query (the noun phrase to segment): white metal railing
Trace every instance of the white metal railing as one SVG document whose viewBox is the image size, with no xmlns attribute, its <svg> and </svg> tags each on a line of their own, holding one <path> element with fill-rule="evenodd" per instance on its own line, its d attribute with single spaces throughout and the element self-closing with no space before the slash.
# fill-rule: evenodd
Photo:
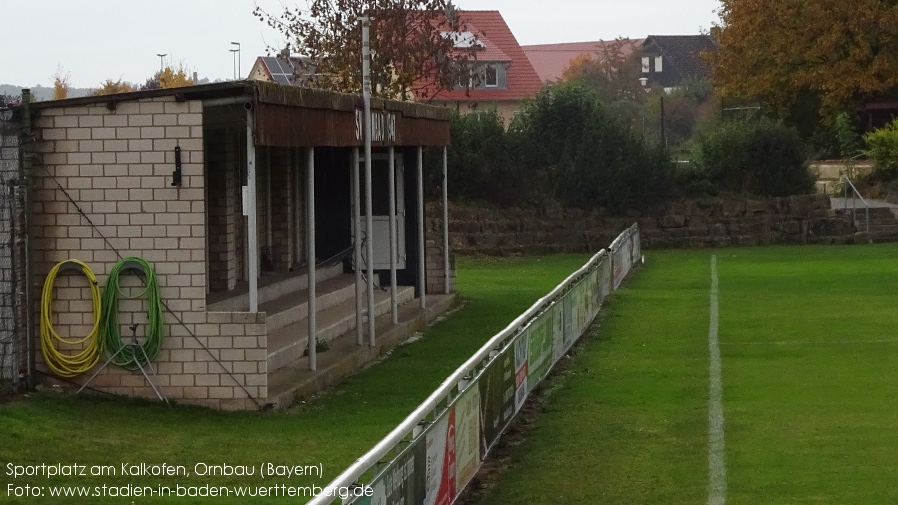
<svg viewBox="0 0 898 505">
<path fill-rule="evenodd" d="M 396 503 L 453 503 L 481 465 L 484 459 L 516 414 L 533 387 L 546 377 L 556 362 L 563 357 L 594 319 L 608 294 L 616 288 L 642 255 L 638 226 L 634 224 L 615 239 L 608 251 L 602 250 L 494 336 L 457 369 L 423 402 L 382 440 L 345 470 L 310 501 L 310 505 L 332 504 L 337 500 L 343 503 Z"/>
<path fill-rule="evenodd" d="M 857 199 L 864 205 L 865 215 L 865 230 L 868 235 L 870 232 L 870 224 L 869 213 L 870 207 L 868 203 L 861 195 L 848 176 L 843 176 L 844 197 L 843 201 L 844 205 L 844 209 L 847 214 L 848 206 L 848 199 L 849 187 L 852 191 L 851 198 L 852 205 L 851 210 L 852 221 L 855 227 L 859 225 L 856 217 L 857 205 Z"/>
</svg>

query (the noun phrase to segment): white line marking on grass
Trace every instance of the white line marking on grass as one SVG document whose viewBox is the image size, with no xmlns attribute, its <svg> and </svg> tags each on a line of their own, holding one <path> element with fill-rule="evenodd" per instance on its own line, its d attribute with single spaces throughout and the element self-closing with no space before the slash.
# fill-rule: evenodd
<svg viewBox="0 0 898 505">
<path fill-rule="evenodd" d="M 717 268 L 717 255 L 711 257 L 710 323 L 709 328 L 709 424 L 708 447 L 709 477 L 709 486 L 708 505 L 723 505 L 726 500 L 726 472 L 724 442 L 724 420 L 722 402 L 721 358 L 718 335 L 719 323 L 719 292 Z"/>
<path fill-rule="evenodd" d="M 758 346 L 769 345 L 776 346 L 799 345 L 812 345 L 816 346 L 827 345 L 846 345 L 869 344 L 885 344 L 898 343 L 898 339 L 892 338 L 884 338 L 882 339 L 858 340 L 809 341 L 774 341 L 734 342 L 725 342 L 719 344 L 726 346 Z"/>
</svg>

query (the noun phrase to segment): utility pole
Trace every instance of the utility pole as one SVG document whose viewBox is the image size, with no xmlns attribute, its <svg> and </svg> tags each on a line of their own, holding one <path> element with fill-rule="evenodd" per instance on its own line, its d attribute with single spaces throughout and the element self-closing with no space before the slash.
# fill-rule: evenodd
<svg viewBox="0 0 898 505">
<path fill-rule="evenodd" d="M 665 120 L 664 97 L 663 93 L 660 98 L 660 111 L 661 127 L 660 131 L 661 135 L 661 143 L 664 148 L 667 148 L 667 142 L 665 128 Z"/>
</svg>

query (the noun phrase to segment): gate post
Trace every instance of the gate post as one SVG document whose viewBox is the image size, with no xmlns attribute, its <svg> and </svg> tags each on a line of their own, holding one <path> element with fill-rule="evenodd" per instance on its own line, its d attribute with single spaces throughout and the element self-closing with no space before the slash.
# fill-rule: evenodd
<svg viewBox="0 0 898 505">
<path fill-rule="evenodd" d="M 20 148 L 20 184 L 24 194 L 24 229 L 25 233 L 24 278 L 24 306 L 26 332 L 28 388 L 33 389 L 36 385 L 36 355 L 35 312 L 33 308 L 34 298 L 33 239 L 33 177 L 32 170 L 34 154 L 34 136 L 32 128 L 31 99 L 30 89 L 22 89 L 22 109 L 23 113 L 22 122 Z"/>
</svg>

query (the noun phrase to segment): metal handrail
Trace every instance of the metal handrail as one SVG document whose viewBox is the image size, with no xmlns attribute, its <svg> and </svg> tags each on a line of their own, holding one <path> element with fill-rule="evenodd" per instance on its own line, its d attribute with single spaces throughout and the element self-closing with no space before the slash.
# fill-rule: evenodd
<svg viewBox="0 0 898 505">
<path fill-rule="evenodd" d="M 459 367 L 426 399 L 393 430 L 364 455 L 357 460 L 324 488 L 323 492 L 311 500 L 307 505 L 324 505 L 332 502 L 334 495 L 327 492 L 343 487 L 352 487 L 358 484 L 359 478 L 410 435 L 414 435 L 415 429 L 445 400 L 481 366 L 484 360 L 492 359 L 493 353 L 498 350 L 506 340 L 513 336 L 534 317 L 582 276 L 598 265 L 610 253 L 603 249 L 597 253 L 582 267 L 570 275 L 548 294 L 541 298 L 505 328 L 494 336 L 463 364 Z M 460 387 L 458 394 L 463 392 Z"/>
<path fill-rule="evenodd" d="M 869 236 L 870 231 L 869 224 L 869 211 L 870 207 L 868 203 L 861 195 L 855 186 L 847 176 L 843 176 L 843 183 L 845 197 L 844 198 L 844 209 L 847 213 L 848 207 L 848 188 L 850 187 L 852 191 L 852 221 L 856 228 L 857 226 L 856 212 L 857 206 L 857 198 L 865 205 L 866 232 Z"/>
</svg>

